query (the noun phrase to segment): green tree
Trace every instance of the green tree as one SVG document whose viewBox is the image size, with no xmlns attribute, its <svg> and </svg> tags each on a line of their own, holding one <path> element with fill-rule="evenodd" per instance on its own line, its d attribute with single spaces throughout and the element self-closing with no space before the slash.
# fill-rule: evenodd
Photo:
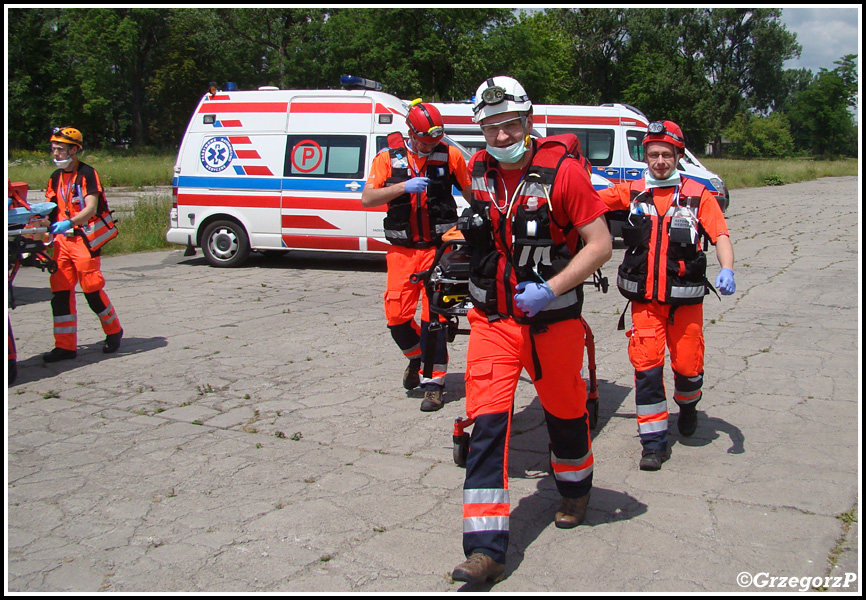
<svg viewBox="0 0 866 600">
<path fill-rule="evenodd" d="M 402 98 L 423 97 L 427 101 L 462 99 L 475 90 L 470 81 L 490 63 L 476 49 L 487 42 L 489 33 L 500 23 L 513 23 L 513 16 L 508 9 L 344 9 L 333 15 L 326 24 L 327 53 L 326 59 L 334 82 L 342 74 L 357 75 L 382 82 L 386 90 Z"/>
<path fill-rule="evenodd" d="M 60 19 L 61 10 L 52 8 L 20 9 L 8 9 L 7 24 L 9 33 L 7 47 L 8 81 L 8 115 L 15 115 L 7 121 L 10 148 L 28 148 L 45 147 L 53 126 L 72 124 L 75 107 L 69 94 L 69 88 L 58 89 L 57 84 L 69 69 L 69 58 L 58 51 L 64 44 L 66 29 Z"/>
<path fill-rule="evenodd" d="M 781 9 L 757 9 L 723 8 L 719 9 L 689 9 L 682 12 L 681 51 L 686 62 L 692 63 L 703 75 L 708 87 L 708 101 L 702 104 L 707 113 L 708 125 L 715 155 L 721 152 L 721 132 L 732 119 L 746 108 L 766 109 L 778 94 L 778 89 L 782 84 L 782 62 L 799 55 L 800 47 L 796 42 L 796 35 L 786 31 L 780 20 Z"/>
<path fill-rule="evenodd" d="M 790 108 L 787 112 L 795 142 L 798 148 L 807 149 L 818 156 L 831 156 L 843 154 L 857 155 L 858 149 L 851 142 L 855 128 L 854 119 L 849 109 L 857 105 L 857 86 L 856 55 L 847 55 L 834 63 L 839 66 L 831 71 L 822 69 L 809 86 L 794 96 Z"/>
<path fill-rule="evenodd" d="M 732 144 L 734 153 L 740 156 L 751 158 L 784 158 L 792 155 L 794 151 L 794 144 L 787 118 L 779 112 L 775 112 L 766 117 L 755 114 L 743 114 L 737 115 L 724 131 L 724 135 Z"/>
</svg>

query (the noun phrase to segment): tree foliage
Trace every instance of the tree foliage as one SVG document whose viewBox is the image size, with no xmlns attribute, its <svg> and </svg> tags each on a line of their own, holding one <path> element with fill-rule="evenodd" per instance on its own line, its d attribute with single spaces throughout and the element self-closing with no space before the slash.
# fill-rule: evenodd
<svg viewBox="0 0 866 600">
<path fill-rule="evenodd" d="M 756 131 L 766 124 L 756 119 L 779 111 L 787 116 L 796 148 L 829 153 L 847 151 L 844 139 L 851 140 L 850 123 L 843 118 L 857 92 L 855 57 L 846 57 L 833 72 L 784 71 L 781 64 L 801 51 L 795 36 L 780 23 L 780 9 L 704 8 L 560 8 L 519 12 L 496 8 L 92 8 L 11 8 L 8 10 L 8 99 L 10 147 L 41 148 L 52 126 L 74 124 L 83 130 L 88 146 L 118 143 L 177 147 L 191 112 L 210 82 L 235 82 L 240 90 L 268 85 L 286 88 L 338 88 L 340 75 L 353 74 L 383 82 L 386 91 L 405 99 L 421 97 L 428 101 L 467 100 L 486 77 L 507 74 L 520 80 L 535 103 L 592 104 L 623 102 L 639 108 L 651 119 L 672 119 L 682 126 L 690 146 L 700 149 L 709 141 L 719 150 L 723 131 L 738 118 Z M 811 123 L 801 116 L 812 113 Z"/>
</svg>

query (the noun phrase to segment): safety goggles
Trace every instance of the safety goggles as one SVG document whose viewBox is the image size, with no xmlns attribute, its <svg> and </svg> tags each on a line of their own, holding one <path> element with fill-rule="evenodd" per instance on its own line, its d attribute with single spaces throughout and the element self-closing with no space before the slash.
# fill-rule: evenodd
<svg viewBox="0 0 866 600">
<path fill-rule="evenodd" d="M 69 126 L 63 126 L 59 127 L 52 128 L 52 135 L 68 140 L 72 143 L 76 145 L 80 145 L 81 141 L 77 139 L 71 137 L 63 133 L 63 130 L 69 128 Z"/>
<path fill-rule="evenodd" d="M 480 128 L 484 136 L 491 137 L 496 136 L 501 131 L 505 132 L 508 136 L 522 134 L 525 128 L 526 117 L 519 117 L 517 118 L 513 118 L 497 123 L 480 125 Z"/>
<path fill-rule="evenodd" d="M 427 138 L 438 139 L 444 135 L 444 131 L 443 127 L 439 126 L 435 126 L 431 127 L 425 132 L 420 131 L 410 124 L 410 127 L 415 136 L 419 138 Z"/>
<path fill-rule="evenodd" d="M 473 108 L 475 113 L 479 112 L 484 106 L 495 105 L 507 100 L 517 103 L 529 102 L 528 96 L 516 96 L 512 94 L 507 94 L 505 88 L 498 86 L 492 86 L 485 89 L 481 94 L 481 102 Z"/>
</svg>

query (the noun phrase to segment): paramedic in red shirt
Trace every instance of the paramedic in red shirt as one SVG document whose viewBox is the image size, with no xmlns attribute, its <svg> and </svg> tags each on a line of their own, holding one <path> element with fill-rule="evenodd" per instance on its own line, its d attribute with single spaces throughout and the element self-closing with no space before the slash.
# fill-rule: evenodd
<svg viewBox="0 0 866 600">
<path fill-rule="evenodd" d="M 96 170 L 78 159 L 83 147 L 83 138 L 79 130 L 71 127 L 55 128 L 49 141 L 54 163 L 59 167 L 50 177 L 46 195 L 47 200 L 58 204 L 51 215 L 51 231 L 54 235 L 52 257 L 57 263 L 58 270 L 50 276 L 50 288 L 53 293 L 52 306 L 55 348 L 42 356 L 44 362 L 51 363 L 75 358 L 77 354 L 77 317 L 75 295 L 75 285 L 79 284 L 89 306 L 98 317 L 106 337 L 102 349 L 104 353 L 115 353 L 120 345 L 123 331 L 113 306 L 104 290 L 105 281 L 100 269 L 101 265 L 100 250 L 91 253 L 81 236 L 73 233 L 96 214 L 98 203 L 104 192 Z"/>
<path fill-rule="evenodd" d="M 710 286 L 706 278 L 707 259 L 702 248 L 707 238 L 714 245 L 721 270 L 714 285 L 723 296 L 733 294 L 736 288 L 733 271 L 734 253 L 726 223 L 717 200 L 703 185 L 679 173 L 676 166 L 684 153 L 685 145 L 681 128 L 673 121 L 651 122 L 643 142 L 648 167 L 643 178 L 600 191 L 600 196 L 611 210 L 629 210 L 629 218 L 623 229 L 623 238 L 628 248 L 618 272 L 617 283 L 621 294 L 630 300 L 633 326 L 627 333 L 629 358 L 635 369 L 635 393 L 638 428 L 642 449 L 640 470 L 657 471 L 670 455 L 668 444 L 668 411 L 663 376 L 666 345 L 669 350 L 674 384 L 673 398 L 680 409 L 677 424 L 680 435 L 688 437 L 696 431 L 698 419 L 696 407 L 702 396 L 704 348 L 702 301 Z"/>
<path fill-rule="evenodd" d="M 457 210 L 451 187 L 456 186 L 468 201 L 471 183 L 465 160 L 459 150 L 442 142 L 444 133 L 442 116 L 436 107 L 416 100 L 410 107 L 406 120 L 410 136 L 406 141 L 398 131 L 388 136 L 388 147 L 374 158 L 361 200 L 366 209 L 388 204 L 388 212 L 384 222 L 385 234 L 391 245 L 387 253 L 387 279 L 384 303 L 387 324 L 395 342 L 409 362 L 403 375 L 403 385 L 408 391 L 422 385 L 425 393 L 420 409 L 426 412 L 439 410 L 443 405 L 442 395 L 447 367 L 447 326 L 438 330 L 431 378 L 423 377 L 422 351 L 426 346 L 430 317 L 429 302 L 422 283 L 410 283 L 410 275 L 430 268 L 443 234 L 457 224 Z M 422 303 L 421 324 L 415 320 L 419 297 Z"/>
<path fill-rule="evenodd" d="M 469 289 L 474 308 L 469 311 L 470 335 L 468 344 L 466 378 L 466 412 L 473 421 L 467 457 L 463 497 L 463 549 L 467 560 L 453 569 L 452 579 L 474 583 L 502 580 L 509 538 L 508 450 L 515 391 L 524 368 L 531 377 L 544 412 L 549 438 L 549 466 L 561 499 L 554 520 L 555 527 L 571 529 L 584 521 L 592 485 L 593 459 L 586 402 L 587 390 L 581 375 L 586 334 L 581 318 L 583 282 L 611 257 L 611 238 L 603 216 L 606 210 L 593 187 L 586 170 L 567 143 L 576 144 L 575 136 L 556 136 L 534 140 L 529 135 L 533 127 L 532 105 L 522 86 L 511 77 L 499 76 L 488 79 L 477 90 L 473 112 L 488 145 L 471 158 L 472 190 L 471 214 L 461 227 L 472 256 Z"/>
</svg>

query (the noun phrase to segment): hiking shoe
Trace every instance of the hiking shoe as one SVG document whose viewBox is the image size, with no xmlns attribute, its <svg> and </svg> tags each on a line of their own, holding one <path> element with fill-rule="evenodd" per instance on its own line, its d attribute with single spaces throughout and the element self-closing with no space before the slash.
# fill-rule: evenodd
<svg viewBox="0 0 866 600">
<path fill-rule="evenodd" d="M 420 410 L 424 412 L 430 412 L 437 411 L 442 408 L 444 404 L 442 400 L 442 387 L 433 385 L 431 385 L 426 387 L 425 395 L 420 407 Z"/>
<path fill-rule="evenodd" d="M 569 529 L 576 527 L 584 522 L 590 494 L 588 493 L 578 498 L 569 498 L 563 497 L 558 511 L 555 515 L 554 523 L 557 528 Z"/>
<path fill-rule="evenodd" d="M 421 364 L 420 359 L 412 359 L 404 372 L 403 377 L 403 385 L 406 390 L 412 390 L 420 385 L 420 374 L 419 372 Z"/>
<path fill-rule="evenodd" d="M 118 333 L 114 334 L 109 334 L 106 338 L 103 347 L 103 353 L 109 354 L 117 351 L 120 346 L 121 339 L 123 335 L 123 330 L 121 329 Z"/>
<path fill-rule="evenodd" d="M 679 433 L 685 437 L 689 437 L 695 433 L 697 426 L 698 418 L 696 406 L 693 404 L 689 404 L 685 405 L 681 405 L 678 418 L 677 425 Z"/>
<path fill-rule="evenodd" d="M 454 569 L 451 576 L 454 581 L 460 581 L 472 583 L 484 583 L 488 581 L 499 582 L 504 578 L 505 565 L 496 562 L 491 557 L 483 553 L 477 552 L 472 554 L 469 558 Z"/>
<path fill-rule="evenodd" d="M 640 470 L 649 471 L 656 471 L 660 470 L 662 463 L 669 459 L 670 455 L 669 451 L 653 450 L 644 450 L 639 464 Z"/>
<path fill-rule="evenodd" d="M 42 358 L 45 363 L 52 363 L 70 359 L 74 359 L 77 355 L 77 351 L 64 349 L 62 348 L 56 347 L 49 352 L 50 353 L 43 354 Z"/>
</svg>

